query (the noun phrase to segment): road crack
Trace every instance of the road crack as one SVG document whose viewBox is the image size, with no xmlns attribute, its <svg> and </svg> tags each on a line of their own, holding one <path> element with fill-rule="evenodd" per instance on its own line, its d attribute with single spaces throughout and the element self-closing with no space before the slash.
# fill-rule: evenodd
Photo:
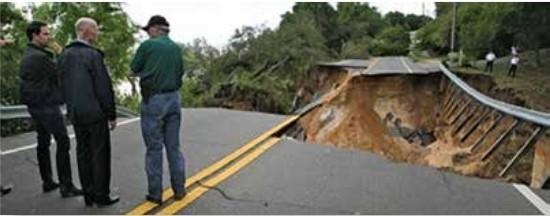
<svg viewBox="0 0 550 216">
<path fill-rule="evenodd" d="M 243 202 L 260 204 L 265 207 L 269 207 L 269 205 L 291 206 L 305 209 L 320 210 L 324 212 L 331 212 L 341 214 L 356 214 L 359 212 L 353 211 L 345 210 L 329 208 L 325 207 L 313 206 L 302 204 L 270 200 L 256 199 L 248 199 L 235 197 L 230 195 L 222 189 L 216 186 L 210 186 L 206 185 L 199 181 L 198 184 L 199 186 L 210 189 L 216 191 L 225 199 L 230 201 Z"/>
</svg>

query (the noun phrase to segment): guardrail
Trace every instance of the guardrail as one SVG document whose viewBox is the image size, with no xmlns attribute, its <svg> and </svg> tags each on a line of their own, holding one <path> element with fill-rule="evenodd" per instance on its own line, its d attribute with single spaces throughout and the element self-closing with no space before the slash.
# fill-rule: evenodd
<svg viewBox="0 0 550 216">
<path fill-rule="evenodd" d="M 30 114 L 28 113 L 27 106 L 25 105 L 14 105 L 12 106 L 0 106 L 0 119 L 2 120 L 19 119 L 26 118 L 30 118 Z M 127 108 L 120 106 L 116 106 L 116 110 L 117 116 L 129 118 L 137 117 L 140 115 Z M 65 114 L 66 116 L 66 107 L 62 105 L 61 110 L 64 116 Z"/>
<path fill-rule="evenodd" d="M 500 147 L 504 140 L 524 122 L 529 123 L 529 127 L 533 128 L 532 132 L 498 175 L 503 177 L 510 169 L 532 146 L 540 137 L 550 125 L 550 113 L 546 113 L 522 107 L 496 100 L 487 96 L 472 88 L 453 73 L 443 64 L 439 65 L 442 72 L 448 79 L 447 85 L 442 83 L 441 90 L 445 93 L 442 106 L 443 112 L 443 118 L 453 127 L 450 134 L 455 135 L 462 134 L 459 137 L 460 142 L 464 142 L 474 131 L 481 131 L 481 134 L 470 147 L 470 153 L 473 153 L 486 143 L 486 139 L 489 133 L 495 130 L 504 117 L 509 117 L 513 118 L 512 124 L 507 125 L 506 130 L 497 132 L 498 137 L 483 153 L 481 160 L 484 161 L 490 157 Z M 489 127 L 480 127 L 484 123 L 488 123 Z M 482 114 L 476 117 L 476 113 Z"/>
<path fill-rule="evenodd" d="M 546 127 L 550 127 L 550 113 L 546 113 L 534 110 L 533 110 L 496 100 L 485 95 L 474 89 L 467 84 L 450 71 L 442 64 L 440 64 L 440 68 L 445 75 L 456 84 L 456 85 L 483 104 L 499 111 L 516 117 L 527 121 L 536 123 L 542 125 Z"/>
</svg>

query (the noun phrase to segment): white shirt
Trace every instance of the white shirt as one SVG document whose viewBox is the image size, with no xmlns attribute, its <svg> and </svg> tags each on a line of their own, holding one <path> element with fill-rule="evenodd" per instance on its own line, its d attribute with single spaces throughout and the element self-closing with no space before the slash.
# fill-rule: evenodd
<svg viewBox="0 0 550 216">
<path fill-rule="evenodd" d="M 496 59 L 496 55 L 492 52 L 488 53 L 486 56 L 486 60 L 488 61 L 492 61 Z"/>
<path fill-rule="evenodd" d="M 510 61 L 511 64 L 513 65 L 517 65 L 519 62 L 519 58 L 517 57 L 512 57 Z"/>
<path fill-rule="evenodd" d="M 511 50 L 512 55 L 517 55 L 517 48 L 513 46 L 512 45 Z"/>
</svg>

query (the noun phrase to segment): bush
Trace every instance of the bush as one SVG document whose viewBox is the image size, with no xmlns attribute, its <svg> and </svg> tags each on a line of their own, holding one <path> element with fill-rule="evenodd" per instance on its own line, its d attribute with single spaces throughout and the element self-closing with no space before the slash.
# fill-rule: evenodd
<svg viewBox="0 0 550 216">
<path fill-rule="evenodd" d="M 389 27 L 385 29 L 379 34 L 375 38 L 373 42 L 371 47 L 371 51 L 374 56 L 402 55 L 407 55 L 409 51 L 410 38 L 409 34 L 403 27 L 399 26 Z"/>
</svg>

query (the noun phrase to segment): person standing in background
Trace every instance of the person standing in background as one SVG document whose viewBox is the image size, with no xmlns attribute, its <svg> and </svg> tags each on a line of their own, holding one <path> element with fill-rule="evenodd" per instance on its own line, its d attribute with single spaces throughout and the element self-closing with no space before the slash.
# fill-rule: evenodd
<svg viewBox="0 0 550 216">
<path fill-rule="evenodd" d="M 519 56 L 515 55 L 510 59 L 510 66 L 508 72 L 508 76 L 515 77 L 517 69 L 519 62 Z"/>
<path fill-rule="evenodd" d="M 484 72 L 488 72 L 491 73 L 493 72 L 493 68 L 494 62 L 496 58 L 496 56 L 493 51 L 489 51 L 486 56 L 486 66 Z"/>
</svg>

